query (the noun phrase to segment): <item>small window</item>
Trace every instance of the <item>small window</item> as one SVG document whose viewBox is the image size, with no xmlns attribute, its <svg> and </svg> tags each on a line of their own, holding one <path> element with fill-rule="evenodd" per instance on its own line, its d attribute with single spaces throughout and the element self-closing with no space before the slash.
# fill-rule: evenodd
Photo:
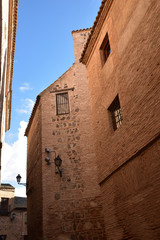
<svg viewBox="0 0 160 240">
<path fill-rule="evenodd" d="M 27 224 L 27 214 L 25 214 L 25 224 Z"/>
<path fill-rule="evenodd" d="M 0 235 L 0 240 L 6 240 L 7 235 Z"/>
<path fill-rule="evenodd" d="M 1 209 L 6 210 L 8 210 L 8 206 L 9 200 L 8 198 L 1 198 Z"/>
<path fill-rule="evenodd" d="M 108 33 L 107 33 L 101 45 L 100 50 L 101 57 L 102 63 L 102 65 L 104 65 L 108 58 L 111 52 L 110 44 L 108 36 Z"/>
<path fill-rule="evenodd" d="M 121 108 L 119 99 L 118 94 L 108 109 L 111 113 L 113 125 L 114 130 L 118 129 L 122 123 L 123 119 Z"/>
<path fill-rule="evenodd" d="M 60 94 L 57 94 L 56 97 L 56 103 L 57 115 L 64 114 L 70 113 L 69 112 L 69 104 L 68 93 L 64 93 Z"/>
</svg>

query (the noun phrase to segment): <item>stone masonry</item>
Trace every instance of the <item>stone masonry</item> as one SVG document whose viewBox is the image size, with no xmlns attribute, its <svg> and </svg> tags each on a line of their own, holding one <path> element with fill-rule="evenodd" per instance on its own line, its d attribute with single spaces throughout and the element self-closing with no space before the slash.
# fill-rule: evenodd
<svg viewBox="0 0 160 240">
<path fill-rule="evenodd" d="M 75 63 L 63 75 L 40 94 L 34 107 L 26 132 L 28 139 L 28 164 L 27 168 L 28 188 L 28 230 L 29 240 L 106 240 L 105 236 L 103 216 L 100 194 L 100 189 L 97 180 L 97 168 L 94 149 L 94 144 L 92 130 L 90 103 L 89 97 L 87 73 L 84 65 L 79 63 L 79 59 L 90 30 L 91 29 L 72 31 L 74 45 L 75 59 Z M 56 95 L 60 93 L 66 93 L 67 91 L 69 98 L 69 114 L 56 115 Z M 62 177 L 57 173 L 54 162 L 55 152 L 62 160 Z M 44 159 L 49 156 L 52 163 L 48 165 Z M 50 148 L 50 154 L 45 152 L 45 148 Z"/>
<path fill-rule="evenodd" d="M 27 209 L 26 198 L 16 197 L 14 197 L 14 195 L 15 189 L 9 184 L 1 184 L 0 191 L 0 239 L 5 236 L 7 240 L 24 240 L 27 235 L 27 223 L 26 219 L 27 213 Z M 8 204 L 7 208 L 4 209 L 2 206 L 2 199 L 4 198 L 8 199 Z M 19 204 L 22 202 L 24 204 Z"/>
</svg>

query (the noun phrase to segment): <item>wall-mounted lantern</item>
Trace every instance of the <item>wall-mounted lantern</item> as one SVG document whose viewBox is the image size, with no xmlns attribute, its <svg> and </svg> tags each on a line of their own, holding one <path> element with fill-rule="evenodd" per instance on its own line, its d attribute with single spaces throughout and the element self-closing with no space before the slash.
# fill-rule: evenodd
<svg viewBox="0 0 160 240">
<path fill-rule="evenodd" d="M 16 176 L 17 182 L 19 185 L 27 186 L 27 183 L 20 183 L 21 179 L 22 178 L 20 174 L 19 174 Z"/>
<path fill-rule="evenodd" d="M 46 156 L 45 160 L 49 166 L 51 163 L 54 163 L 56 167 L 56 170 L 57 168 L 59 175 L 60 173 L 60 177 L 62 177 L 62 169 L 61 171 L 60 167 L 62 163 L 62 160 L 59 155 L 57 156 L 56 157 L 56 152 L 54 151 L 50 151 L 50 149 L 49 148 L 45 148 L 45 152 L 47 153 L 47 158 Z M 51 152 L 54 152 L 55 154 L 54 162 L 51 162 L 49 155 Z"/>
</svg>

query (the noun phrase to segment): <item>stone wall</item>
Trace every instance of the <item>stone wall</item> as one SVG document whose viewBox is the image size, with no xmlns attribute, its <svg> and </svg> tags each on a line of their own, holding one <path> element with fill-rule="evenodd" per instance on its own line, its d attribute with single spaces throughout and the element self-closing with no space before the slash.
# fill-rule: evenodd
<svg viewBox="0 0 160 240">
<path fill-rule="evenodd" d="M 25 224 L 25 216 L 27 213 L 27 211 L 19 210 L 15 210 L 10 214 L 14 213 L 15 215 L 15 216 L 11 221 L 11 215 L 7 216 L 0 216 L 0 235 L 5 235 L 8 237 L 5 239 L 14 240 L 24 240 L 24 236 L 28 235 L 27 234 L 27 224 Z"/>
<path fill-rule="evenodd" d="M 94 147 L 92 131 L 91 114 L 89 102 L 88 81 L 85 67 L 79 63 L 75 63 L 70 69 L 46 90 L 41 97 L 42 107 L 42 147 L 43 151 L 47 147 L 59 154 L 62 160 L 62 178 L 56 173 L 54 163 L 48 166 L 45 161 L 46 153 L 43 154 L 42 163 L 43 161 L 43 192 L 44 196 L 43 200 L 44 224 L 44 239 L 105 239 L 101 203 L 99 195 L 99 187 L 97 181 L 97 169 L 95 159 Z M 65 115 L 56 115 L 56 93 L 68 92 L 69 96 L 70 113 Z M 87 31 L 73 32 L 74 45 L 78 50 L 88 34 Z M 54 156 L 54 152 L 49 155 L 53 162 Z"/>
<path fill-rule="evenodd" d="M 96 154 L 99 172 L 99 182 L 101 186 L 103 201 L 107 239 L 158 239 L 159 230 L 158 226 L 159 220 L 160 203 L 159 198 L 159 175 L 160 171 L 159 160 L 159 148 L 158 141 L 160 125 L 159 116 L 160 92 L 160 80 L 159 69 L 160 59 L 159 55 L 160 45 L 159 39 L 160 33 L 160 20 L 159 16 L 160 12 L 160 5 L 159 1 L 153 0 L 143 0 L 123 1 L 114 0 L 99 34 L 92 52 L 88 61 L 87 65 L 91 102 Z M 119 95 L 123 118 L 122 125 L 115 132 L 113 128 L 110 112 L 108 108 L 118 93 Z M 104 66 L 102 66 L 100 54 L 100 48 L 107 31 L 109 37 L 111 52 Z"/>
<path fill-rule="evenodd" d="M 81 30 L 72 32 L 74 43 L 76 61 L 71 68 L 66 71 L 63 75 L 40 94 L 40 100 L 36 111 L 33 111 L 29 125 L 30 127 L 28 137 L 28 171 L 37 160 L 33 172 L 29 174 L 31 178 L 36 177 L 38 168 L 40 171 L 40 182 L 34 183 L 28 177 L 29 186 L 33 187 L 35 183 L 36 192 L 34 189 L 28 196 L 28 209 L 30 217 L 28 227 L 29 239 L 39 240 L 40 239 L 47 240 L 51 239 L 60 240 L 77 240 L 84 239 L 104 240 L 105 236 L 102 205 L 101 206 L 100 190 L 97 180 L 97 169 L 94 148 L 94 144 L 92 131 L 91 114 L 89 97 L 87 73 L 84 65 L 79 63 L 78 58 L 80 56 L 84 43 L 88 36 L 89 30 Z M 63 93 L 68 92 L 69 100 L 69 106 L 70 112 L 67 114 L 57 115 L 56 110 L 56 94 Z M 62 161 L 62 178 L 56 171 L 54 161 L 55 153 L 61 157 Z M 43 202 L 42 209 L 43 215 L 39 216 L 39 221 L 35 216 L 38 210 L 36 198 Z M 43 231 L 35 236 L 31 228 L 36 226 L 42 222 Z M 39 158 L 37 158 L 34 149 L 42 141 L 42 153 L 39 151 Z M 51 164 L 47 164 L 45 160 L 46 156 L 50 158 Z M 45 148 L 50 148 L 50 153 L 45 153 Z M 40 130 L 42 135 L 37 135 Z M 42 169 L 39 168 L 42 163 Z"/>
</svg>

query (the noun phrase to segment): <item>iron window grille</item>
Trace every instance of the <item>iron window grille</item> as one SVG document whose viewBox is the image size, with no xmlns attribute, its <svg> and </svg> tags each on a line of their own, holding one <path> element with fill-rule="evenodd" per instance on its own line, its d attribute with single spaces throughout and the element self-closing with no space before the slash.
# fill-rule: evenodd
<svg viewBox="0 0 160 240">
<path fill-rule="evenodd" d="M 108 109 L 111 113 L 113 125 L 114 130 L 118 129 L 121 125 L 123 121 L 122 111 L 121 108 L 119 99 L 118 95 L 117 95 L 113 102 L 111 104 L 109 108 Z"/>
<path fill-rule="evenodd" d="M 102 63 L 102 65 L 104 65 L 108 58 L 111 52 L 110 44 L 109 40 L 108 33 L 107 33 L 101 45 L 100 50 L 101 57 Z"/>
<path fill-rule="evenodd" d="M 56 109 L 57 115 L 64 114 L 70 113 L 69 112 L 69 102 L 68 93 L 60 93 L 62 94 L 57 94 L 56 97 Z"/>
</svg>

